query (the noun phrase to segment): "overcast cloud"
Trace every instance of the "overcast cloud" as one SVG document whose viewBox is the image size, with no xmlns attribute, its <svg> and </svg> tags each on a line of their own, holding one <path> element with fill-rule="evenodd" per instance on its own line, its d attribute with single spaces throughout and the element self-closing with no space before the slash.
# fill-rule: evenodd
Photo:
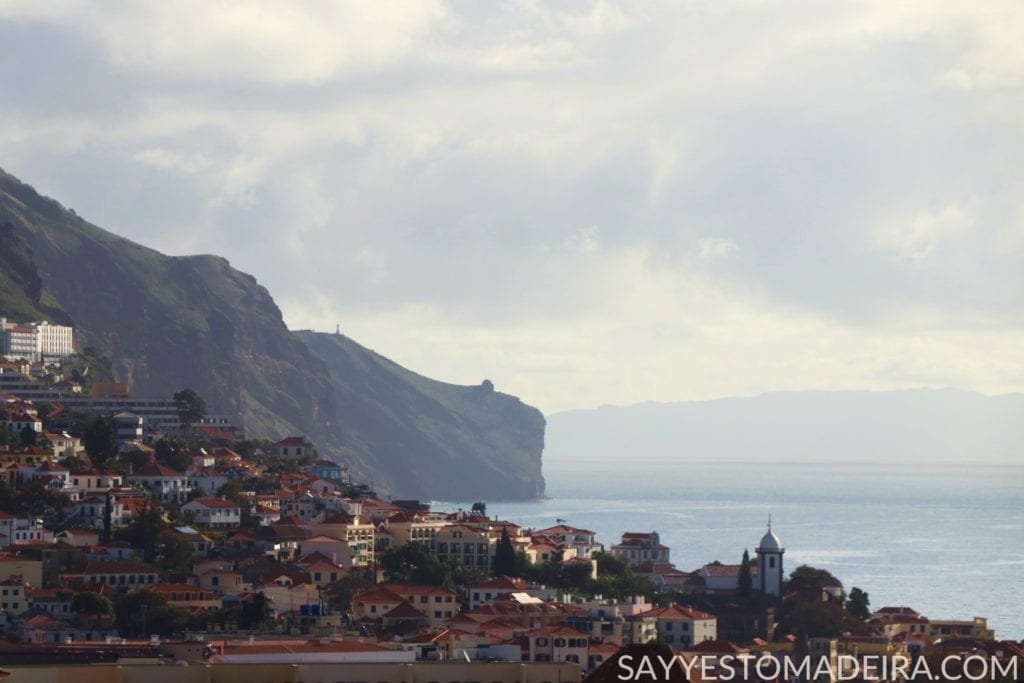
<svg viewBox="0 0 1024 683">
<path fill-rule="evenodd" d="M 476 383 L 485 378 L 547 411 L 609 403 L 710 398 L 779 389 L 949 386 L 994 393 L 1024 390 L 1024 40 L 1024 4 L 1017 2 L 758 2 L 754 1 L 545 3 L 433 2 L 0 2 L 0 165 L 99 225 L 172 254 L 217 252 L 271 289 L 291 327 L 342 331 L 419 372 L 455 382 Z"/>
</svg>

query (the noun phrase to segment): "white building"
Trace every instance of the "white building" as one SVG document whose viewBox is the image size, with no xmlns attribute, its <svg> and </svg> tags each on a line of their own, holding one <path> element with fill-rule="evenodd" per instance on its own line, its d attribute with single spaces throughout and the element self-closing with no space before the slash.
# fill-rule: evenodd
<svg viewBox="0 0 1024 683">
<path fill-rule="evenodd" d="M 44 321 L 19 324 L 8 322 L 6 318 L 0 318 L 0 338 L 0 346 L 4 356 L 11 358 L 21 358 L 34 362 L 59 360 L 73 355 L 73 327 L 57 325 Z"/>
<path fill-rule="evenodd" d="M 781 595 L 784 574 L 783 567 L 783 555 L 785 551 L 779 538 L 772 532 L 770 518 L 767 532 L 762 538 L 756 550 L 758 565 L 759 586 L 762 593 L 775 596 Z"/>
<path fill-rule="evenodd" d="M 74 355 L 73 344 L 73 328 L 69 326 L 55 325 L 45 322 L 29 323 L 36 331 L 40 356 L 40 360 L 46 361 L 51 360 L 60 360 Z"/>
<path fill-rule="evenodd" d="M 670 563 L 670 548 L 660 543 L 660 535 L 656 532 L 627 532 L 622 534 L 621 543 L 610 546 L 610 554 L 627 562 L 631 568 L 636 568 L 641 565 L 648 564 L 656 565 Z"/>
<path fill-rule="evenodd" d="M 181 507 L 182 512 L 189 517 L 194 524 L 211 528 L 235 528 L 241 525 L 241 508 L 237 503 L 223 498 L 209 497 L 202 497 L 191 501 Z"/>
<path fill-rule="evenodd" d="M 191 489 L 187 476 L 161 464 L 151 464 L 128 476 L 127 480 L 131 483 L 137 483 L 148 489 L 151 493 L 163 503 L 179 503 L 186 500 Z"/>
<path fill-rule="evenodd" d="M 116 438 L 119 443 L 130 442 L 138 442 L 143 440 L 144 431 L 143 417 L 125 410 L 114 415 L 113 419 L 116 429 Z"/>
</svg>

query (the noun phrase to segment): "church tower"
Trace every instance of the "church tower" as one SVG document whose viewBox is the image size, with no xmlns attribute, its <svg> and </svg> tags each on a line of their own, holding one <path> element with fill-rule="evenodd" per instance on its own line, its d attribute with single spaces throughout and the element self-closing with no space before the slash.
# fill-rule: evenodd
<svg viewBox="0 0 1024 683">
<path fill-rule="evenodd" d="M 763 536 L 756 550 L 758 560 L 759 582 L 760 590 L 764 594 L 778 597 L 781 593 L 784 574 L 783 569 L 783 555 L 785 551 L 779 538 L 772 532 L 770 516 L 767 533 Z"/>
</svg>

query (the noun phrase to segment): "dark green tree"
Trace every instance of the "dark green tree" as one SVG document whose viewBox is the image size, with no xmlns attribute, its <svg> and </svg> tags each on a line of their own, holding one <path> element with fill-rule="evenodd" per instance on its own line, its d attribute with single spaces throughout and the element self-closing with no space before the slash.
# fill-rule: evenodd
<svg viewBox="0 0 1024 683">
<path fill-rule="evenodd" d="M 472 504 L 471 511 L 471 516 L 487 516 L 487 507 L 486 502 L 482 501 L 477 501 Z"/>
<path fill-rule="evenodd" d="M 82 442 L 92 462 L 98 466 L 102 466 L 116 450 L 116 431 L 112 418 L 103 416 L 95 416 L 82 428 Z"/>
<path fill-rule="evenodd" d="M 852 616 L 861 619 L 868 619 L 871 615 L 869 607 L 869 597 L 868 593 L 857 587 L 852 587 L 846 603 L 847 612 Z"/>
<path fill-rule="evenodd" d="M 191 459 L 188 444 L 178 439 L 170 438 L 161 438 L 154 445 L 156 458 L 158 462 L 179 472 L 183 472 L 191 465 Z"/>
<path fill-rule="evenodd" d="M 206 402 L 200 395 L 190 388 L 185 388 L 173 395 L 173 400 L 175 401 L 178 414 L 179 421 L 185 429 L 201 421 L 207 414 Z"/>
<path fill-rule="evenodd" d="M 424 543 L 412 542 L 386 551 L 380 558 L 380 566 L 384 571 L 386 580 L 390 582 L 403 582 L 427 585 L 445 585 L 450 583 L 450 576 L 444 565 L 433 555 L 429 551 Z"/>
<path fill-rule="evenodd" d="M 358 592 L 373 585 L 372 574 L 354 571 L 327 586 L 325 592 L 331 609 L 341 612 L 347 612 L 351 610 L 351 599 Z"/>
<path fill-rule="evenodd" d="M 242 485 L 237 481 L 233 480 L 227 482 L 217 490 L 216 495 L 232 501 L 243 508 L 247 508 L 252 504 L 248 497 L 244 495 Z"/>
<path fill-rule="evenodd" d="M 161 537 L 165 527 L 162 511 L 150 502 L 142 509 L 137 517 L 128 525 L 117 532 L 118 538 L 129 542 L 134 549 L 141 550 L 144 562 L 151 563 L 155 562 L 159 549 Z"/>
<path fill-rule="evenodd" d="M 102 540 L 105 542 L 110 542 L 112 535 L 112 525 L 113 497 L 109 490 L 106 495 L 105 500 L 103 523 L 103 529 Z"/>
<path fill-rule="evenodd" d="M 113 611 L 113 605 L 110 599 L 97 593 L 86 591 L 74 594 L 72 599 L 71 608 L 75 613 L 100 614 L 111 614 Z"/>
<path fill-rule="evenodd" d="M 116 625 L 121 635 L 127 637 L 147 637 L 151 635 L 167 636 L 183 631 L 188 624 L 188 613 L 181 609 L 167 605 L 166 600 L 158 594 L 143 590 L 124 594 L 118 597 L 114 607 Z"/>
<path fill-rule="evenodd" d="M 515 549 L 507 532 L 507 528 L 503 528 L 501 536 L 496 546 L 493 564 L 493 571 L 495 576 L 515 576 L 516 568 L 516 554 Z"/>
<path fill-rule="evenodd" d="M 244 602 L 242 606 L 242 613 L 239 622 L 239 627 L 249 629 L 262 627 L 270 618 L 270 611 L 268 602 L 263 592 L 258 592 L 252 596 L 251 600 Z"/>
<path fill-rule="evenodd" d="M 826 570 L 812 567 L 808 565 L 801 565 L 792 571 L 789 578 L 787 586 L 787 591 L 793 591 L 804 592 L 810 590 L 821 589 L 827 582 L 836 581 L 835 577 L 831 573 Z"/>
<path fill-rule="evenodd" d="M 837 637 L 845 631 L 844 624 L 844 613 L 842 607 L 837 603 L 808 600 L 802 600 L 797 602 L 786 616 L 784 622 L 788 631 L 798 635 L 810 637 Z"/>
<path fill-rule="evenodd" d="M 179 534 L 168 531 L 161 534 L 155 558 L 155 564 L 162 570 L 168 572 L 185 572 L 190 569 L 193 558 L 193 548 L 190 542 Z"/>
<path fill-rule="evenodd" d="M 32 427 L 27 425 L 20 431 L 20 442 L 22 446 L 35 446 L 38 439 L 38 434 Z"/>
<path fill-rule="evenodd" d="M 751 596 L 753 587 L 749 553 L 745 548 L 742 558 L 737 587 L 737 597 L 744 600 Z"/>
</svg>

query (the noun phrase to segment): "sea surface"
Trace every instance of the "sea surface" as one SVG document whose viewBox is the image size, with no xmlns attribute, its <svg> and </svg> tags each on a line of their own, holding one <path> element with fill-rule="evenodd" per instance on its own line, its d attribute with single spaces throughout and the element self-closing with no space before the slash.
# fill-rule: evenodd
<svg viewBox="0 0 1024 683">
<path fill-rule="evenodd" d="M 737 564 L 746 548 L 752 554 L 766 528 L 769 515 L 784 546 L 786 572 L 803 563 L 827 569 L 842 581 L 847 591 L 856 585 L 869 593 L 871 609 L 892 605 L 909 605 L 931 619 L 963 619 L 984 615 L 999 638 L 1024 640 L 1024 466 L 891 464 L 715 463 L 626 460 L 619 462 L 577 460 L 544 464 L 549 499 L 535 502 L 488 502 L 488 513 L 533 528 L 552 526 L 559 520 L 595 531 L 607 548 L 626 531 L 658 531 L 676 566 L 688 572 L 715 560 Z M 468 508 L 471 502 L 435 502 L 435 509 Z"/>
</svg>

